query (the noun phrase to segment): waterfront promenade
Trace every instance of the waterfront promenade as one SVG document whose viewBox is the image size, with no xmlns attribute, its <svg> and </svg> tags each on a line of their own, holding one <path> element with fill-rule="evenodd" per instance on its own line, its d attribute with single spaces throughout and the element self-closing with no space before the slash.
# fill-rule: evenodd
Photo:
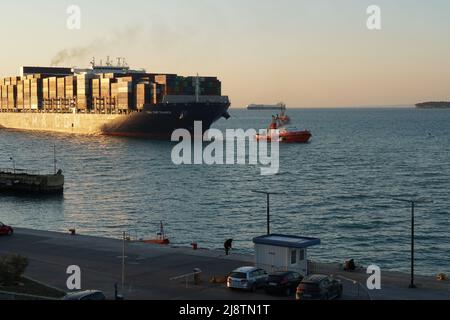
<svg viewBox="0 0 450 320">
<path fill-rule="evenodd" d="M 265 300 L 286 298 L 267 296 L 263 292 L 251 293 L 231 291 L 219 284 L 213 284 L 208 281 L 213 277 L 223 277 L 237 267 L 253 264 L 253 257 L 249 255 L 237 255 L 225 256 L 223 251 L 193 250 L 189 248 L 176 248 L 130 242 L 125 244 L 125 283 L 124 290 L 120 292 L 127 299 L 212 300 Z M 114 284 L 118 283 L 120 290 L 122 286 L 122 259 L 123 241 L 119 240 L 79 235 L 73 236 L 68 234 L 24 229 L 16 229 L 13 237 L 0 237 L 0 255 L 15 253 L 28 257 L 30 262 L 26 276 L 67 292 L 66 282 L 68 277 L 66 271 L 69 266 L 76 265 L 82 269 L 82 288 L 103 290 L 109 298 L 114 298 Z M 409 275 L 391 272 L 382 274 L 383 288 L 379 291 L 366 291 L 363 286 L 353 283 L 353 279 L 364 285 L 368 276 L 363 272 L 347 273 L 340 270 L 337 265 L 327 264 L 319 264 L 316 270 L 342 278 L 345 292 L 344 299 L 372 299 L 450 299 L 450 282 L 439 282 L 432 277 L 417 277 L 418 289 L 414 290 L 407 289 Z M 202 270 L 200 285 L 194 285 L 192 279 L 186 284 L 185 279 L 169 280 L 172 278 L 191 273 L 196 269 Z"/>
</svg>

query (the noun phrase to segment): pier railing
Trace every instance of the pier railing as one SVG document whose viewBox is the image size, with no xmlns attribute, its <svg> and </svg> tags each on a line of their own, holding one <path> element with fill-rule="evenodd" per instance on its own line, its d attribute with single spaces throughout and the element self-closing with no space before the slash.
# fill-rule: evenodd
<svg viewBox="0 0 450 320">
<path fill-rule="evenodd" d="M 173 277 L 168 280 L 172 281 L 183 280 L 184 283 L 185 281 L 186 287 L 187 288 L 189 288 L 189 284 L 191 279 L 194 284 L 195 285 L 199 285 L 201 281 L 201 274 L 203 273 L 202 270 L 198 269 L 196 269 L 191 273 Z"/>
<path fill-rule="evenodd" d="M 344 285 L 344 291 L 345 295 L 354 300 L 372 300 L 369 291 L 365 285 L 358 281 L 347 277 L 340 274 L 343 269 L 338 265 L 317 263 L 313 261 L 308 261 L 308 275 L 319 274 L 329 275 L 341 281 Z"/>
<path fill-rule="evenodd" d="M 346 295 L 350 298 L 354 300 L 372 300 L 368 290 L 363 284 L 359 282 L 340 275 L 337 275 L 333 277 L 342 281 L 345 286 L 347 290 L 345 292 Z"/>
</svg>

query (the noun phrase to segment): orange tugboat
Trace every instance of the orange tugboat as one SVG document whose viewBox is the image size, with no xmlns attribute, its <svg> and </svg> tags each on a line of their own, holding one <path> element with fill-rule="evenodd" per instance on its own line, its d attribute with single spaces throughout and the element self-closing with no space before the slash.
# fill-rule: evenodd
<svg viewBox="0 0 450 320">
<path fill-rule="evenodd" d="M 267 134 L 260 134 L 256 135 L 256 141 L 262 141 L 275 142 L 276 139 L 278 142 L 287 143 L 308 143 L 312 136 L 311 132 L 306 130 L 301 131 L 295 130 L 289 130 L 284 127 L 290 122 L 290 118 L 283 113 L 282 117 L 276 116 L 278 117 L 273 116 L 272 121 L 266 133 Z"/>
<path fill-rule="evenodd" d="M 279 130 L 269 130 L 266 135 L 262 135 L 258 134 L 255 138 L 259 141 L 266 141 L 271 142 L 275 140 L 277 136 L 279 142 L 286 143 L 308 143 L 313 135 L 308 131 L 289 131 L 285 129 L 281 129 Z M 276 132 L 278 131 L 278 137 L 276 133 Z"/>
<path fill-rule="evenodd" d="M 166 237 L 164 229 L 164 225 L 162 221 L 161 220 L 160 227 L 160 232 L 157 233 L 157 239 L 146 240 L 142 240 L 143 243 L 152 244 L 165 245 L 169 245 L 170 243 L 170 242 L 169 238 Z"/>
</svg>

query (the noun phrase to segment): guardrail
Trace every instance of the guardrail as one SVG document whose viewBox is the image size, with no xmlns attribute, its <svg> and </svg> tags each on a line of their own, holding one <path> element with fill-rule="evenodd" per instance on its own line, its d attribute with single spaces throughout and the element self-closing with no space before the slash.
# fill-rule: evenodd
<svg viewBox="0 0 450 320">
<path fill-rule="evenodd" d="M 340 270 L 338 264 L 334 265 L 329 265 L 316 263 L 313 261 L 308 261 L 308 275 L 315 274 L 322 274 L 329 275 L 335 278 L 337 278 L 345 282 L 350 286 L 351 290 L 346 292 L 356 300 L 372 300 L 369 291 L 364 284 L 358 281 L 351 279 L 339 274 L 337 274 Z"/>
<path fill-rule="evenodd" d="M 352 287 L 352 292 L 350 292 L 350 294 L 353 300 L 372 300 L 372 299 L 368 290 L 364 285 L 359 282 L 345 277 L 340 275 L 339 275 L 334 276 L 334 277 L 349 283 Z M 348 290 L 345 294 L 349 294 Z"/>
<path fill-rule="evenodd" d="M 194 272 L 178 276 L 173 277 L 168 280 L 171 281 L 182 280 L 184 279 L 186 284 L 186 288 L 189 288 L 189 281 L 192 277 L 194 285 L 198 285 L 201 281 L 200 275 L 203 273 L 202 270 L 198 269 L 195 269 Z"/>
</svg>

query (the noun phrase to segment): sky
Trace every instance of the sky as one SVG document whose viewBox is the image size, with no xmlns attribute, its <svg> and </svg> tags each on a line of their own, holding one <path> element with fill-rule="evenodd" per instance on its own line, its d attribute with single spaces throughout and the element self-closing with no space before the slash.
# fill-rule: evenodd
<svg viewBox="0 0 450 320">
<path fill-rule="evenodd" d="M 16 76 L 21 65 L 48 65 L 64 52 L 74 54 L 58 64 L 64 66 L 88 66 L 91 58 L 126 57 L 130 66 L 145 69 L 150 72 L 168 72 L 183 75 L 205 75 L 218 76 L 223 84 L 223 93 L 229 95 L 234 107 L 242 107 L 252 103 L 276 103 L 281 101 L 292 107 L 326 107 L 408 105 L 427 100 L 450 100 L 450 1 L 446 0 L 243 0 L 120 0 L 70 0 L 16 0 L 1 3 L 0 19 L 2 43 L 0 53 L 0 76 Z M 381 30 L 369 30 L 366 23 L 369 16 L 366 11 L 370 4 L 381 7 Z M 77 4 L 81 10 L 81 30 L 67 29 L 67 7 Z"/>
</svg>

